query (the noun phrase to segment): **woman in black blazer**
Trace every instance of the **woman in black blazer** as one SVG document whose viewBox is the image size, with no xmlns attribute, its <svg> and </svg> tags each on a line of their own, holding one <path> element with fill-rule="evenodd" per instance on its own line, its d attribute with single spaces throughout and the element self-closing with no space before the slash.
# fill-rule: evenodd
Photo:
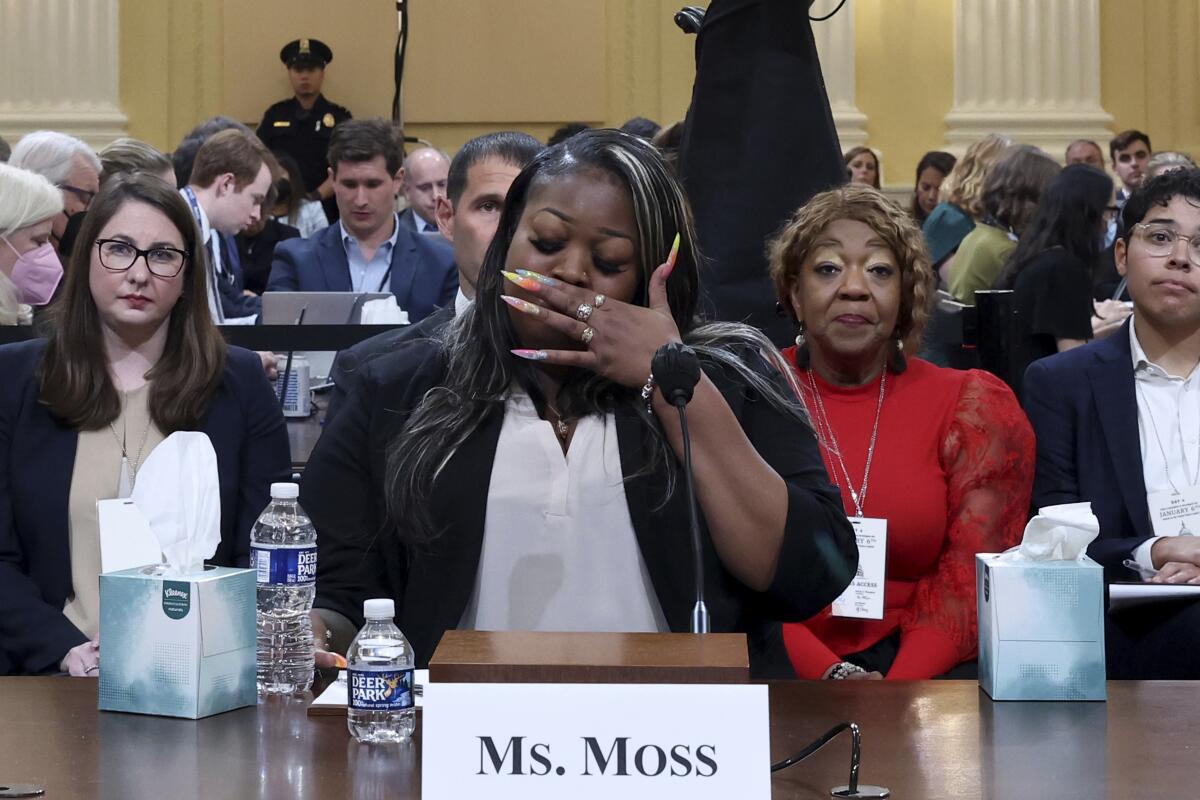
<svg viewBox="0 0 1200 800">
<path fill-rule="evenodd" d="M 92 202 L 50 321 L 48 339 L 0 347 L 0 370 L 8 384 L 0 399 L 0 674 L 34 674 L 58 671 L 95 676 L 99 668 L 96 581 L 99 572 L 95 501 L 125 495 L 155 443 L 176 430 L 195 430 L 208 434 L 217 456 L 221 502 L 221 542 L 211 562 L 222 566 L 247 566 L 250 526 L 269 500 L 269 483 L 288 478 L 290 462 L 285 423 L 256 354 L 227 346 L 212 323 L 207 304 L 206 267 L 189 209 L 175 190 L 155 176 L 136 175 L 113 180 Z"/>
<path fill-rule="evenodd" d="M 369 365 L 362 386 L 323 436 L 307 466 L 300 499 L 318 528 L 317 626 L 327 625 L 338 650 L 361 622 L 364 598 L 391 597 L 419 664 L 426 664 L 445 629 L 459 627 L 558 630 L 688 630 L 694 596 L 687 507 L 678 458 L 683 448 L 677 414 L 655 387 L 650 360 L 661 345 L 681 340 L 698 350 L 705 371 L 688 408 L 712 630 L 748 632 L 752 669 L 759 675 L 788 673 L 776 620 L 805 619 L 836 597 L 854 574 L 858 557 L 853 535 L 777 352 L 760 333 L 743 325 L 697 323 L 698 271 L 691 215 L 682 189 L 656 150 L 637 138 L 614 131 L 588 131 L 545 151 L 515 179 L 480 275 L 476 303 L 435 338 L 411 341 Z"/>
</svg>

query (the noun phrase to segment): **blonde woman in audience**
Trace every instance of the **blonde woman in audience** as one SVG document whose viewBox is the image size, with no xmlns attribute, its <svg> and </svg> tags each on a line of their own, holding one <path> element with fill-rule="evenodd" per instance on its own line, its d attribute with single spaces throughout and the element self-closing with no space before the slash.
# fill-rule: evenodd
<svg viewBox="0 0 1200 800">
<path fill-rule="evenodd" d="M 1042 193 L 1062 169 L 1057 162 L 1038 148 L 1027 145 L 1015 145 L 1006 149 L 996 161 L 984 182 L 982 202 L 983 214 L 979 224 L 962 240 L 949 273 L 949 291 L 958 302 L 973 306 L 975 291 L 990 289 L 1000 274 L 1004 264 L 1037 209 Z"/>
<path fill-rule="evenodd" d="M 859 619 L 829 607 L 801 624 L 784 625 L 785 643 L 798 676 L 809 679 L 927 679 L 947 673 L 976 657 L 975 552 L 998 552 L 1016 543 L 1026 521 L 1034 471 L 1034 442 L 1030 426 L 1008 387 L 988 372 L 939 368 L 913 355 L 927 321 L 932 298 L 930 262 L 919 231 L 908 214 L 871 188 L 849 185 L 817 195 L 794 215 L 770 249 L 771 272 L 780 300 L 798 322 L 802 333 L 784 355 L 791 361 L 830 477 L 839 485 L 844 508 L 877 534 L 885 530 L 886 572 L 862 577 L 881 583 L 882 615 Z M 970 678 L 969 667 L 955 674 Z"/>
<path fill-rule="evenodd" d="M 922 224 L 923 234 L 931 256 L 933 267 L 938 273 L 939 285 L 944 287 L 948 281 L 949 266 L 961 242 L 983 215 L 982 198 L 984 181 L 998 155 L 1013 142 L 1008 136 L 992 134 L 971 144 L 961 159 L 957 161 L 940 188 L 940 201 Z"/>
<path fill-rule="evenodd" d="M 870 148 L 859 146 L 851 149 L 844 154 L 844 159 L 847 169 L 849 182 L 872 186 L 876 189 L 880 188 L 880 171 L 878 157 Z"/>
<path fill-rule="evenodd" d="M 30 324 L 32 320 L 32 305 L 45 305 L 52 297 L 62 277 L 62 268 L 52 240 L 52 225 L 63 209 L 62 193 L 42 176 L 10 165 L 0 164 L 0 325 Z"/>
</svg>

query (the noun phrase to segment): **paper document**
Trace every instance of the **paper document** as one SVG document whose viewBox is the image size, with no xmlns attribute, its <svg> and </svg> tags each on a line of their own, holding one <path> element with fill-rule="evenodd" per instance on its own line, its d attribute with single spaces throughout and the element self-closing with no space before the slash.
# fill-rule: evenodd
<svg viewBox="0 0 1200 800">
<path fill-rule="evenodd" d="M 1156 602 L 1173 601 L 1191 598 L 1200 600 L 1200 585 L 1180 584 L 1160 584 L 1136 582 L 1114 582 L 1110 587 L 1109 613 Z"/>
</svg>

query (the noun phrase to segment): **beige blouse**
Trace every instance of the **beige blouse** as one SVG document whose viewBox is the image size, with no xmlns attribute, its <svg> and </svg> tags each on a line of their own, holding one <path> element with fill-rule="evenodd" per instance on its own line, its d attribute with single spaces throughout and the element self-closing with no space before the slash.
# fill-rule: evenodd
<svg viewBox="0 0 1200 800">
<path fill-rule="evenodd" d="M 164 437 L 150 419 L 148 405 L 150 383 L 122 396 L 122 413 L 113 423 L 98 430 L 80 432 L 70 487 L 68 516 L 71 572 L 73 592 L 64 608 L 64 615 L 89 638 L 95 639 L 99 630 L 99 600 L 98 577 L 101 571 L 97 502 L 118 497 L 121 468 L 123 435 L 132 479 L 136 479 L 137 470 Z"/>
</svg>

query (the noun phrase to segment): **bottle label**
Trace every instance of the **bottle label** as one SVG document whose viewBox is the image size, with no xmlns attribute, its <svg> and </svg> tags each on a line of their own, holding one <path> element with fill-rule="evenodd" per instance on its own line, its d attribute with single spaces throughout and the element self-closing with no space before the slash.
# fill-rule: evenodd
<svg viewBox="0 0 1200 800">
<path fill-rule="evenodd" d="M 356 669 L 352 667 L 348 669 L 349 683 L 349 707 L 356 710 L 400 711 L 412 708 L 414 704 L 412 690 L 414 669 L 376 670 Z"/>
<path fill-rule="evenodd" d="M 294 548 L 290 547 L 274 549 L 251 547 L 251 567 L 256 573 L 256 582 L 260 585 L 312 585 L 316 579 L 317 550 L 315 546 Z"/>
</svg>

